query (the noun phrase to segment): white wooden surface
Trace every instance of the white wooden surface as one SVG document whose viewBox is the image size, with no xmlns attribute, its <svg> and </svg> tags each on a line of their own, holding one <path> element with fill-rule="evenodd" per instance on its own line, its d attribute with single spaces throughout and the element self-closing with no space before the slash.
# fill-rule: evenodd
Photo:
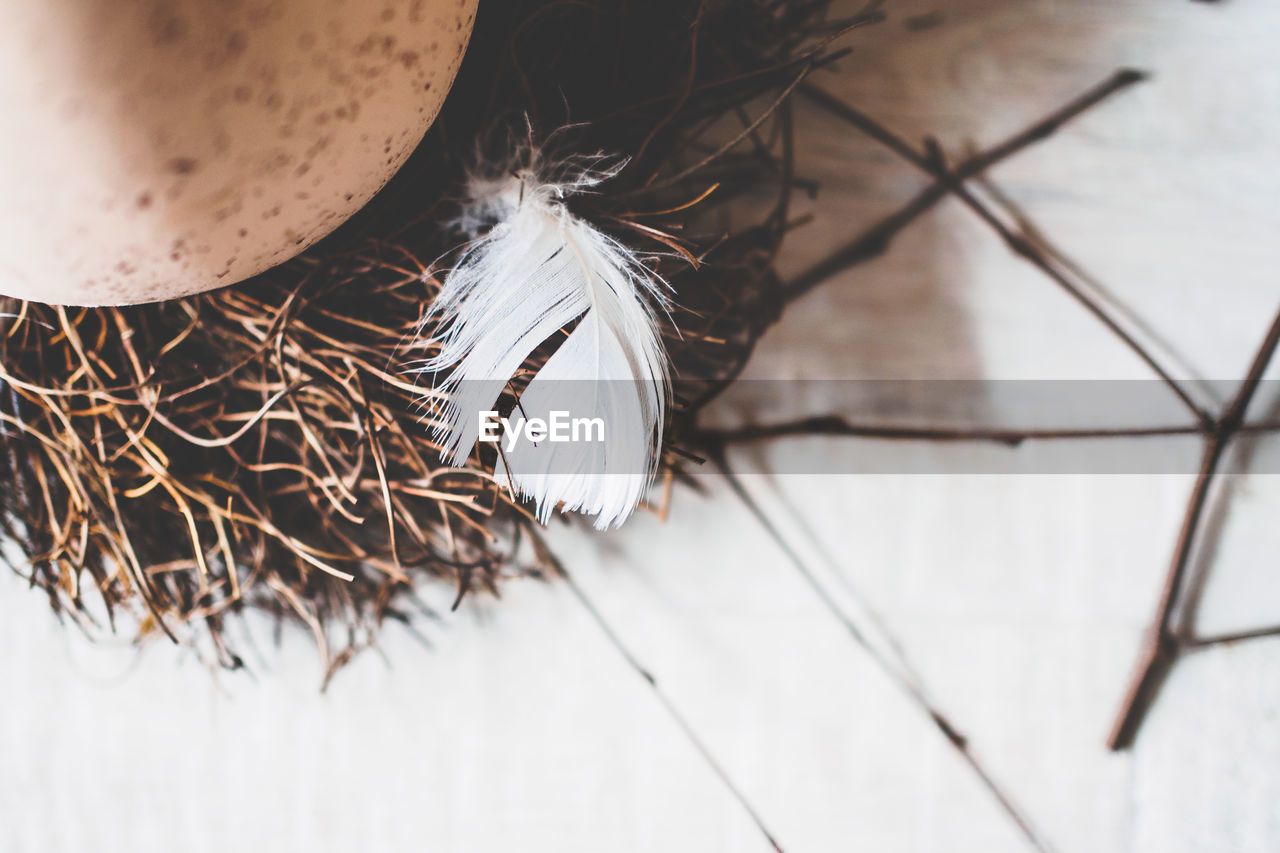
<svg viewBox="0 0 1280 853">
<path fill-rule="evenodd" d="M 425 628 L 432 650 L 389 628 L 383 658 L 366 654 L 319 696 L 317 662 L 301 633 L 276 650 L 261 622 L 248 626 L 263 650 L 256 677 L 213 677 L 182 651 L 156 645 L 138 657 L 125 641 L 93 646 L 51 620 L 41 599 L 5 576 L 0 594 L 0 851 L 330 850 L 767 852 L 764 838 L 670 713 L 564 585 L 522 582 Z M 1101 747 L 1166 564 L 1191 478 L 1184 476 L 964 476 L 965 449 L 939 452 L 937 476 L 747 476 L 748 487 L 837 600 L 863 624 L 887 624 L 935 700 L 968 735 L 976 753 L 1055 850 L 1094 853 L 1268 853 L 1280 847 L 1280 641 L 1259 641 L 1185 656 L 1176 668 L 1132 753 L 1111 756 Z M 890 2 L 891 21 L 855 40 L 856 52 L 823 82 L 912 140 L 932 132 L 952 152 L 998 141 L 1122 65 L 1151 69 L 1156 76 L 996 170 L 993 178 L 1067 251 L 1174 347 L 1192 376 L 1239 377 L 1280 300 L 1280 170 L 1273 161 L 1280 146 L 1280 5 L 1264 0 L 1225 2 Z M 1027 845 L 955 753 L 834 620 L 724 484 L 707 476 L 708 495 L 679 492 L 667 524 L 646 515 L 607 537 L 558 528 L 554 541 L 583 591 L 787 851 L 1025 851 Z M 1140 364 L 956 204 L 945 203 L 897 240 L 890 254 L 814 292 L 766 339 L 750 376 L 1111 378 L 1146 376 Z M 785 263 L 795 270 L 910 195 L 922 180 L 906 166 L 816 114 L 802 110 L 801 169 L 824 183 L 815 224 L 795 236 Z M 1280 622 L 1276 477 L 1237 476 L 1198 621 L 1207 632 Z M 848 455 L 868 445 L 827 441 L 775 446 L 736 457 L 747 470 L 778 470 L 796 453 Z M 937 9 L 938 27 L 912 33 L 902 18 Z"/>
</svg>

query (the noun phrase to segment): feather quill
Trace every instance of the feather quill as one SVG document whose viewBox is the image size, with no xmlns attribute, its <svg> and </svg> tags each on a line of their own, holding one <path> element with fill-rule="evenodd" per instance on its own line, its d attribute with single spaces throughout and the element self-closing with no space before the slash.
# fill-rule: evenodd
<svg viewBox="0 0 1280 853">
<path fill-rule="evenodd" d="M 656 468 L 669 389 L 668 364 L 657 329 L 655 307 L 666 308 L 665 285 L 628 247 L 571 213 L 565 201 L 612 177 L 621 166 L 599 169 L 600 157 L 546 166 L 531 145 L 519 155 L 523 165 L 473 177 L 458 225 L 473 238 L 450 269 L 424 323 L 436 323 L 440 352 L 413 369 L 437 377 L 431 414 L 444 459 L 454 465 L 464 463 L 480 435 L 480 414 L 494 409 L 504 388 L 535 349 L 568 328 L 572 329 L 525 388 L 511 417 L 548 421 L 556 411 L 603 422 L 602 440 L 504 442 L 496 473 L 520 498 L 534 501 L 537 516 L 545 523 L 556 507 L 592 516 L 600 529 L 620 525 L 642 500 Z M 579 438 L 599 437 L 588 428 Z"/>
</svg>

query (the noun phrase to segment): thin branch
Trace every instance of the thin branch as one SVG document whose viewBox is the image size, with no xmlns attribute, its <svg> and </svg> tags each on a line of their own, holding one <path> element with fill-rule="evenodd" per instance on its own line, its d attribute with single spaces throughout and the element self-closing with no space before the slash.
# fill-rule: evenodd
<svg viewBox="0 0 1280 853">
<path fill-rule="evenodd" d="M 1131 743 L 1143 715 L 1181 646 L 1171 631 L 1172 616 L 1202 522 L 1205 505 L 1226 448 L 1237 432 L 1269 432 L 1265 424 L 1244 425 L 1247 410 L 1280 339 L 1280 316 L 1270 330 L 1234 400 L 1220 418 L 1214 420 L 1209 411 L 1194 400 L 1168 370 L 1090 291 L 1095 289 L 1072 265 L 1062 262 L 1039 246 L 1017 210 L 996 194 L 1016 223 L 1009 227 L 962 186 L 968 172 L 977 177 L 972 158 L 955 170 L 948 170 L 940 148 L 934 142 L 923 156 L 901 138 L 859 111 L 808 82 L 800 92 L 938 180 L 935 184 L 839 253 L 800 277 L 796 284 L 800 293 L 843 267 L 883 252 L 899 229 L 938 200 L 931 195 L 946 186 L 1000 235 L 1010 249 L 1042 271 L 1098 319 L 1161 378 L 1198 420 L 1198 427 L 1093 430 L 911 429 L 862 427 L 837 418 L 817 418 L 770 426 L 749 428 L 724 435 L 721 440 L 754 440 L 791 434 L 853 435 L 942 441 L 989 440 L 1013 446 L 1032 438 L 1086 438 L 1203 433 L 1207 436 L 1199 472 L 1191 494 L 1152 625 L 1148 629 L 1138 667 L 1107 742 L 1110 749 L 1122 749 Z M 1209 639 L 1212 643 L 1268 634 L 1265 630 Z M 1107 90 L 1106 84 L 1093 93 Z"/>
<path fill-rule="evenodd" d="M 1027 441 L 1149 437 L 1203 434 L 1204 429 L 1196 425 L 1163 425 L 1144 427 L 1091 428 L 1031 428 L 1025 429 L 990 427 L 918 427 L 853 423 L 839 415 L 826 415 L 770 424 L 755 424 L 731 429 L 703 430 L 692 438 L 699 447 L 705 445 L 747 443 L 786 437 L 819 435 L 896 440 L 917 440 L 947 442 L 987 442 L 1016 447 Z M 1280 425 L 1272 425 L 1272 429 L 1280 431 Z"/>
<path fill-rule="evenodd" d="M 951 191 L 996 232 L 1013 252 L 1040 270 L 1086 309 L 1155 372 L 1201 422 L 1208 423 L 1211 415 L 1192 398 L 1166 367 L 1098 300 L 1089 293 L 1089 285 L 1072 276 L 1070 267 L 1057 262 L 1051 254 L 1044 251 L 1024 229 L 1010 228 L 960 182 L 952 182 Z M 851 105 L 811 83 L 805 83 L 800 92 L 824 109 L 888 148 L 926 174 L 943 183 L 954 175 L 947 167 L 940 147 L 931 139 L 927 155 L 919 153 L 903 139 Z M 997 198 L 1012 213 L 1015 223 L 1022 221 L 1015 210 L 1002 198 Z"/>
<path fill-rule="evenodd" d="M 1280 636 L 1280 625 L 1260 628 L 1250 629 L 1202 637 L 1189 637 L 1180 639 L 1179 644 L 1182 649 L 1195 650 L 1221 645 L 1228 645 L 1250 640 Z"/>
<path fill-rule="evenodd" d="M 1208 438 L 1203 452 L 1201 466 L 1185 511 L 1172 558 L 1157 605 L 1156 614 L 1147 631 L 1140 654 L 1138 668 L 1127 689 L 1121 708 L 1106 742 L 1108 749 L 1115 751 L 1129 748 L 1142 719 L 1176 654 L 1176 642 L 1168 630 L 1177 593 L 1189 562 L 1198 527 L 1224 446 L 1221 436 L 1215 435 Z"/>
<path fill-rule="evenodd" d="M 982 764 L 970 748 L 966 737 L 928 697 L 922 684 L 911 675 L 909 669 L 888 659 L 868 641 L 862 630 L 840 606 L 799 555 L 749 494 L 728 464 L 722 447 L 713 449 L 709 457 L 724 476 L 731 489 L 785 555 L 792 566 L 830 614 L 839 622 L 848 634 L 871 658 L 875 664 L 930 720 L 935 728 L 957 752 L 978 779 L 987 789 L 1010 820 L 1014 822 L 1033 849 L 1044 853 L 1051 849 L 1035 830 L 1028 819 Z"/>
<path fill-rule="evenodd" d="M 975 202 L 970 206 L 996 231 L 1015 254 L 1032 264 L 1073 298 L 1111 332 L 1161 379 L 1199 421 L 1206 426 L 1212 419 L 1211 413 L 1193 398 L 1167 367 L 1160 362 L 1121 322 L 1102 302 L 1091 295 L 1089 283 L 1076 280 L 1070 273 L 1071 268 L 1058 262 L 1038 245 L 1032 237 L 1023 231 L 1015 232 Z M 1018 220 L 1018 211 L 1005 203 Z M 962 198 L 970 195 L 964 191 Z"/>
<path fill-rule="evenodd" d="M 605 637 L 634 672 L 644 680 L 661 706 L 751 820 L 776 853 L 783 853 L 781 846 L 765 824 L 759 813 L 666 693 L 659 686 L 656 678 L 639 660 L 548 546 L 537 530 L 530 524 L 528 531 L 540 561 L 564 583 Z"/>
<path fill-rule="evenodd" d="M 1119 322 L 1123 321 L 1135 336 L 1141 336 L 1146 350 L 1155 359 L 1154 350 L 1159 350 L 1161 364 L 1179 366 L 1185 375 L 1193 375 L 1184 359 L 1175 352 L 1148 323 L 1128 306 L 1112 297 L 1102 285 L 1067 254 L 1051 242 L 1040 228 L 986 175 L 975 177 L 975 182 L 1013 221 L 1015 231 L 1036 249 L 1044 254 L 1051 264 L 1074 281 L 1084 295 L 1091 294 L 1106 305 L 1107 312 Z"/>
<path fill-rule="evenodd" d="M 825 259 L 794 278 L 786 289 L 786 299 L 794 300 L 847 268 L 874 258 L 886 251 L 893 238 L 910 223 L 968 180 L 1015 153 L 1050 136 L 1062 126 L 1113 94 L 1146 78 L 1146 73 L 1131 69 L 1124 69 L 1006 141 L 971 157 L 919 193 L 897 212 L 883 219 Z"/>
<path fill-rule="evenodd" d="M 1130 682 L 1107 742 L 1108 748 L 1114 751 L 1124 749 L 1131 745 L 1144 715 L 1177 653 L 1178 642 L 1171 629 L 1173 611 L 1193 550 L 1208 494 L 1226 447 L 1239 429 L 1266 370 L 1280 344 L 1280 314 L 1277 314 L 1254 358 L 1247 375 L 1229 406 L 1215 423 L 1213 432 L 1207 437 L 1200 471 L 1191 493 L 1169 570 L 1166 575 L 1154 618 L 1147 630 L 1136 671 Z"/>
</svg>

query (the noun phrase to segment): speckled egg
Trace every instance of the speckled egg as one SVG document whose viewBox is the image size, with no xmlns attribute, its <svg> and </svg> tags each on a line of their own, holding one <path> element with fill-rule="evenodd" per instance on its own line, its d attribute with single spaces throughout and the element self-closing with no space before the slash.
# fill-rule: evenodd
<svg viewBox="0 0 1280 853">
<path fill-rule="evenodd" d="M 129 304 L 177 297 L 241 281 L 295 255 L 330 232 L 368 201 L 400 167 L 434 120 L 459 65 L 474 20 L 475 0 L 0 0 L 0 294 L 58 304 Z"/>
</svg>

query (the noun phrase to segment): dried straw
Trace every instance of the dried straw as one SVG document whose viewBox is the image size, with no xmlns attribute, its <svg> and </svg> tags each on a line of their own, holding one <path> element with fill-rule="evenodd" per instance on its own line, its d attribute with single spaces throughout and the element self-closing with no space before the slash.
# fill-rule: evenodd
<svg viewBox="0 0 1280 853">
<path fill-rule="evenodd" d="M 414 585 L 441 578 L 463 595 L 491 590 L 520 567 L 514 559 L 529 515 L 493 482 L 491 466 L 477 456 L 463 469 L 444 467 L 421 417 L 421 390 L 401 367 L 432 352 L 432 341 L 413 333 L 439 286 L 430 265 L 457 241 L 442 227 L 476 145 L 501 144 L 492 129 L 526 114 L 539 133 L 573 123 L 560 137 L 579 150 L 626 154 L 630 165 L 581 211 L 633 245 L 651 245 L 678 304 L 664 333 L 685 385 L 669 443 L 669 462 L 692 413 L 730 382 L 783 302 L 771 265 L 785 230 L 792 177 L 789 98 L 801 78 L 830 57 L 830 36 L 862 21 L 828 22 L 825 0 L 648 0 L 638 3 L 531 0 L 483 5 L 467 60 L 442 115 L 408 165 L 370 207 L 326 242 L 255 280 L 189 299 L 126 308 L 72 309 L 2 299 L 0 327 L 0 476 L 11 486 L 0 499 L 0 522 L 26 558 L 16 569 L 46 593 L 53 608 L 88 628 L 126 613 L 141 637 L 165 635 L 209 648 L 222 667 L 243 665 L 222 631 L 227 615 L 256 607 L 302 623 L 313 633 L 329 675 L 373 639 L 385 619 L 408 620 Z M 767 194 L 775 200 L 765 214 L 743 224 L 735 200 Z"/>
</svg>

